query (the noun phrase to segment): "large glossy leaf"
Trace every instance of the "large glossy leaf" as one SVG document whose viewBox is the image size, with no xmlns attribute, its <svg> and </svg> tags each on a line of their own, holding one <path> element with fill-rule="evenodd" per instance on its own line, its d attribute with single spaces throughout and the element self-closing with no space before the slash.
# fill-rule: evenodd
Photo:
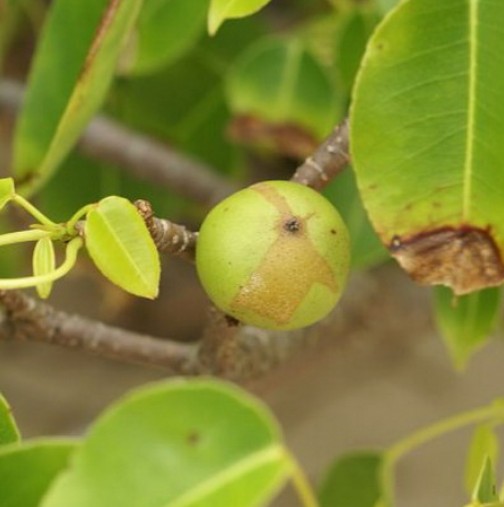
<svg viewBox="0 0 504 507">
<path fill-rule="evenodd" d="M 404 268 L 420 283 L 450 285 L 458 295 L 501 283 L 504 279 L 504 267 L 501 261 L 504 251 L 504 222 L 500 219 L 504 212 L 504 145 L 501 141 L 504 134 L 504 40 L 501 27 L 504 23 L 504 3 L 498 0 L 404 0 L 387 16 L 370 41 L 355 87 L 351 118 L 353 159 L 363 200 L 378 234 Z"/>
<path fill-rule="evenodd" d="M 121 74 L 141 74 L 150 73 L 162 67 L 172 63 L 190 49 L 204 31 L 207 8 L 209 0 L 145 0 L 138 21 L 137 26 L 121 59 Z"/>
<path fill-rule="evenodd" d="M 210 9 L 208 15 L 208 27 L 210 34 L 215 34 L 221 25 L 226 19 L 239 18 L 250 15 L 258 11 L 270 2 L 272 0 L 211 0 Z"/>
<path fill-rule="evenodd" d="M 496 434 L 493 428 L 487 424 L 482 424 L 475 429 L 472 437 L 466 462 L 464 486 L 468 495 L 472 494 L 477 485 L 481 471 L 484 467 L 487 459 L 495 466 L 497 462 L 499 450 L 499 442 Z"/>
<path fill-rule="evenodd" d="M 436 287 L 434 293 L 436 322 L 455 365 L 459 368 L 463 368 L 470 357 L 477 350 L 488 340 L 496 324 L 501 300 L 501 290 L 497 288 L 490 288 L 463 296 L 455 297 L 450 289 L 443 287 Z"/>
<path fill-rule="evenodd" d="M 339 105 L 334 87 L 325 70 L 304 47 L 299 39 L 275 39 L 267 38 L 258 41 L 237 59 L 227 78 L 227 94 L 231 108 L 236 115 L 256 118 L 269 123 L 302 129 L 317 139 L 326 136 L 338 118 Z"/>
<path fill-rule="evenodd" d="M 141 0 L 57 0 L 52 3 L 31 71 L 24 105 L 16 132 L 14 156 L 14 170 L 20 191 L 27 193 L 32 192 L 48 179 L 71 148 L 88 121 L 100 106 L 112 78 L 125 37 L 137 17 Z"/>
<path fill-rule="evenodd" d="M 380 469 L 382 462 L 382 454 L 375 452 L 356 452 L 344 456 L 336 461 L 331 467 L 321 486 L 319 495 L 321 507 L 374 507 L 379 502 L 382 495 L 380 483 Z"/>
<path fill-rule="evenodd" d="M 144 222 L 134 205 L 124 198 L 115 196 L 110 196 L 100 201 L 87 215 L 85 226 L 85 239 L 86 247 L 93 261 L 104 276 L 123 289 L 133 294 L 149 298 L 157 297 L 160 275 L 160 264 L 159 257 L 156 247 Z"/>
<path fill-rule="evenodd" d="M 43 503 L 41 507 L 108 507 L 117 505 L 123 507 L 205 507 L 230 506 L 250 507 L 263 505 L 281 485 L 289 472 L 290 465 L 284 453 L 278 428 L 266 408 L 243 392 L 232 386 L 212 381 L 181 381 L 162 383 L 144 388 L 120 401 L 99 419 L 89 433 L 81 448 L 76 452 L 71 469 L 58 480 Z"/>
<path fill-rule="evenodd" d="M 20 439 L 20 434 L 8 403 L 4 397 L 0 392 L 0 445 L 9 444 L 9 443 L 18 442 Z"/>
<path fill-rule="evenodd" d="M 48 440 L 28 441 L 22 444 L 12 444 L 0 448 L 0 506 L 5 507 L 39 507 L 42 498 L 53 480 L 67 466 L 70 457 L 75 448 L 75 443 L 68 440 Z"/>
</svg>

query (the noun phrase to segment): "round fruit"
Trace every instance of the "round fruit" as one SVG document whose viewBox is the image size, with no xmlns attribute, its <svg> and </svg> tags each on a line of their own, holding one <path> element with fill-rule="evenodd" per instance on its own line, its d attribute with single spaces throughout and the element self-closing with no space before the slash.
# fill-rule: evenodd
<svg viewBox="0 0 504 507">
<path fill-rule="evenodd" d="M 328 314 L 340 297 L 349 270 L 349 236 L 345 225 L 333 205 L 317 192 L 301 184 L 284 181 L 265 181 L 242 190 L 227 198 L 210 211 L 200 229 L 196 252 L 196 265 L 200 280 L 209 297 L 217 307 L 243 323 L 270 329 L 294 329 L 310 325 Z"/>
</svg>

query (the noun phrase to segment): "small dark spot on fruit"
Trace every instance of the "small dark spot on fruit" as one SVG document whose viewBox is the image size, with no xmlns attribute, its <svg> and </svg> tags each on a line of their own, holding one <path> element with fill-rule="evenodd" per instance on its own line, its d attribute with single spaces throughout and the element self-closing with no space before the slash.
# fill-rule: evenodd
<svg viewBox="0 0 504 507">
<path fill-rule="evenodd" d="M 227 212 L 229 209 L 229 207 L 225 207 L 223 210 L 223 212 Z"/>
<path fill-rule="evenodd" d="M 197 446 L 201 439 L 201 435 L 195 429 L 188 434 L 186 439 L 188 444 L 192 446 Z"/>
<path fill-rule="evenodd" d="M 331 229 L 330 232 L 331 234 L 336 235 L 337 233 L 335 229 Z"/>
<path fill-rule="evenodd" d="M 287 232 L 294 233 L 298 232 L 301 228 L 301 224 L 300 220 L 296 217 L 292 217 L 288 219 L 287 219 L 284 224 L 284 228 Z"/>
</svg>

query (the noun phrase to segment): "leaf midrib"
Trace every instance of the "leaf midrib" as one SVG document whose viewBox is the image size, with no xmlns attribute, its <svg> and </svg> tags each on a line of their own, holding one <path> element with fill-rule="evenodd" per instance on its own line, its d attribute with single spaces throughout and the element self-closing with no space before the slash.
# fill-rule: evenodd
<svg viewBox="0 0 504 507">
<path fill-rule="evenodd" d="M 463 191 L 462 216 L 464 221 L 468 221 L 470 217 L 472 194 L 472 183 L 474 168 L 475 123 L 476 111 L 477 71 L 477 46 L 478 24 L 478 0 L 468 0 L 469 16 L 469 31 L 468 35 L 469 39 L 469 71 L 468 76 L 469 82 L 467 114 L 468 118 L 464 172 L 463 183 Z"/>
<path fill-rule="evenodd" d="M 202 498 L 202 496 L 211 494 L 221 487 L 227 484 L 233 479 L 239 478 L 241 474 L 249 472 L 260 466 L 277 460 L 281 460 L 286 456 L 282 446 L 276 444 L 267 447 L 250 455 L 236 462 L 230 467 L 225 468 L 225 469 L 184 493 L 179 497 L 167 503 L 164 507 L 185 507 Z"/>
</svg>

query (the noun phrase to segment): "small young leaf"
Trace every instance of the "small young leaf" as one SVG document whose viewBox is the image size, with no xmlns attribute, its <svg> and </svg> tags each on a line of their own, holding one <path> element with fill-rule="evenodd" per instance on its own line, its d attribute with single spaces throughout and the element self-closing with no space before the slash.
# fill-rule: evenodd
<svg viewBox="0 0 504 507">
<path fill-rule="evenodd" d="M 472 494 L 472 501 L 482 503 L 480 504 L 485 504 L 499 501 L 496 489 L 496 483 L 495 474 L 491 460 L 489 456 L 486 456 L 481 468 L 480 473 Z"/>
<path fill-rule="evenodd" d="M 33 270 L 34 276 L 43 275 L 47 274 L 55 270 L 56 264 L 54 246 L 52 240 L 48 237 L 44 237 L 37 241 L 34 249 L 32 261 L 33 263 Z M 53 282 L 44 282 L 35 287 L 40 298 L 44 299 L 48 298 L 52 290 Z"/>
<path fill-rule="evenodd" d="M 300 129 L 308 136 L 318 140 L 326 136 L 337 120 L 339 112 L 339 104 L 335 95 L 333 84 L 325 70 L 303 46 L 299 39 L 281 40 L 266 38 L 253 44 L 236 60 L 227 77 L 227 95 L 231 109 L 237 115 L 257 119 L 274 125 Z"/>
<path fill-rule="evenodd" d="M 374 507 L 380 501 L 382 494 L 379 478 L 380 470 L 382 463 L 382 455 L 377 452 L 358 452 L 349 454 L 337 459 L 330 469 L 321 486 L 319 494 L 321 507 Z"/>
<path fill-rule="evenodd" d="M 235 18 L 241 18 L 253 14 L 258 11 L 270 2 L 272 0 L 211 0 L 210 8 L 208 16 L 208 29 L 210 34 L 214 35 L 225 20 Z"/>
<path fill-rule="evenodd" d="M 39 507 L 41 501 L 51 483 L 55 478 L 67 465 L 71 454 L 75 448 L 76 444 L 70 440 L 53 439 L 55 440 L 45 439 L 46 440 L 28 441 L 21 444 L 13 444 L 0 447 L 0 506 L 5 507 Z"/>
<path fill-rule="evenodd" d="M 160 264 L 159 257 L 156 247 L 144 222 L 134 205 L 126 199 L 115 196 L 110 196 L 100 201 L 87 215 L 85 226 L 85 238 L 87 250 L 96 265 L 105 277 L 126 291 L 136 295 L 152 299 L 157 296 L 160 276 Z"/>
<path fill-rule="evenodd" d="M 284 450 L 279 430 L 269 411 L 259 402 L 234 386 L 210 380 L 179 380 L 164 382 L 141 389 L 118 402 L 97 421 L 80 448 L 76 452 L 70 468 L 54 484 L 41 507 L 136 507 L 146 505 L 157 507 L 183 507 L 222 506 L 256 507 L 266 504 L 285 481 L 291 466 Z"/>
<path fill-rule="evenodd" d="M 14 180 L 11 178 L 0 178 L 0 210 L 12 199 L 15 193 Z"/>
<path fill-rule="evenodd" d="M 465 478 L 465 488 L 468 495 L 471 495 L 475 488 L 482 468 L 488 457 L 492 463 L 497 464 L 498 453 L 499 449 L 499 443 L 496 434 L 492 427 L 487 424 L 482 424 L 475 429 L 473 434 L 466 461 Z"/>
<path fill-rule="evenodd" d="M 152 73 L 164 66 L 171 64 L 190 50 L 204 30 L 208 0 L 145 0 L 140 13 L 136 29 L 132 34 L 130 41 L 121 57 L 120 66 L 120 73 L 134 75 Z"/>
<path fill-rule="evenodd" d="M 472 354 L 486 342 L 496 323 L 501 299 L 501 290 L 497 288 L 491 288 L 455 298 L 451 290 L 444 287 L 434 287 L 434 294 L 435 316 L 440 331 L 454 363 L 457 368 L 463 368 Z"/>
<path fill-rule="evenodd" d="M 141 0 L 57 0 L 51 3 L 50 11 L 37 50 L 31 71 L 24 104 L 17 126 L 14 149 L 14 173 L 23 182 L 18 189 L 25 194 L 32 192 L 49 178 L 74 144 L 86 124 L 100 106 L 113 76 L 126 34 L 130 31 L 139 11 Z"/>
<path fill-rule="evenodd" d="M 8 403 L 0 392 L 0 446 L 6 444 L 17 442 L 20 440 L 20 434 L 15 421 L 12 415 L 11 409 Z"/>
</svg>

